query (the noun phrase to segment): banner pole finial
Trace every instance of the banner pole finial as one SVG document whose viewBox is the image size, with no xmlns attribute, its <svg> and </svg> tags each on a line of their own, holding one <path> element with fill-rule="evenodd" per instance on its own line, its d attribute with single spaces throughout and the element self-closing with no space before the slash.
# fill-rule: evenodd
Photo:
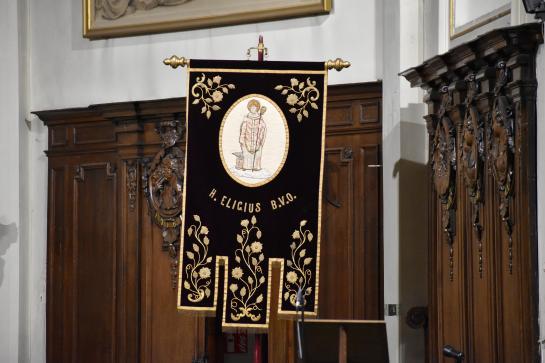
<svg viewBox="0 0 545 363">
<path fill-rule="evenodd" d="M 351 63 L 340 58 L 336 58 L 335 60 L 328 60 L 325 64 L 326 68 L 329 70 L 334 69 L 338 71 L 340 71 L 351 66 Z"/>
<path fill-rule="evenodd" d="M 169 58 L 163 59 L 163 63 L 168 66 L 170 66 L 175 69 L 176 68 L 180 66 L 185 67 L 189 65 L 189 59 L 188 59 L 184 57 L 179 57 L 175 55 L 173 55 Z"/>
</svg>

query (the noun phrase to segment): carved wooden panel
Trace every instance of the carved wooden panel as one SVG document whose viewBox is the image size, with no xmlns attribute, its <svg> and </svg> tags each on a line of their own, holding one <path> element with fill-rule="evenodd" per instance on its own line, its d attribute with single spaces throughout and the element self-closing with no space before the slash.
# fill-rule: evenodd
<svg viewBox="0 0 545 363">
<path fill-rule="evenodd" d="M 353 316 L 353 290 L 347 287 L 353 286 L 354 250 L 354 205 L 353 194 L 354 182 L 353 149 L 349 146 L 333 148 L 327 146 L 325 158 L 325 184 L 323 216 L 323 239 L 321 249 L 321 254 L 328 257 L 322 260 L 320 266 L 320 295 L 319 317 L 324 318 L 349 318 Z"/>
<path fill-rule="evenodd" d="M 116 177 L 114 167 L 109 163 L 91 163 L 76 166 L 74 175 L 73 244 L 72 285 L 72 302 L 70 306 L 73 316 L 73 331 L 72 352 L 79 362 L 117 362 L 116 352 L 117 346 L 116 331 L 118 282 L 116 257 L 118 251 L 116 233 Z"/>
<path fill-rule="evenodd" d="M 382 292 L 382 232 L 381 175 L 380 134 L 334 135 L 326 138 L 326 153 L 323 202 L 323 241 L 321 255 L 326 256 L 321 264 L 319 317 L 337 319 L 380 319 L 383 313 Z"/>
<path fill-rule="evenodd" d="M 96 144 L 101 143 L 105 143 L 115 141 L 115 136 L 114 129 L 110 122 L 105 122 L 101 124 L 97 123 L 80 125 L 73 128 L 74 145 Z"/>
<path fill-rule="evenodd" d="M 360 119 L 359 117 L 360 122 L 364 124 L 369 123 L 379 123 L 381 119 L 381 105 L 379 100 L 372 102 L 367 102 L 363 103 L 360 107 Z"/>
<path fill-rule="evenodd" d="M 333 126 L 350 126 L 353 124 L 352 115 L 352 108 L 351 102 L 343 102 L 328 108 L 327 113 L 328 111 L 328 125 Z"/>
<path fill-rule="evenodd" d="M 537 298 L 536 179 L 535 51 L 542 38 L 540 24 L 527 24 L 521 26 L 495 30 L 444 55 L 433 58 L 421 65 L 403 72 L 413 86 L 421 86 L 427 90 L 429 140 L 431 148 L 430 165 L 431 223 L 429 229 L 430 268 L 429 272 L 430 294 L 430 317 L 429 354 L 431 362 L 450 362 L 442 353 L 443 345 L 449 344 L 464 352 L 468 362 L 535 362 L 537 358 Z M 450 246 L 442 242 L 445 236 L 453 242 Z M 447 219 L 446 206 L 451 206 Z M 452 180 L 448 188 L 447 175 Z"/>
<path fill-rule="evenodd" d="M 63 146 L 67 144 L 68 140 L 67 132 L 67 128 L 63 126 L 58 126 L 60 127 L 55 127 L 50 130 L 50 136 L 51 140 L 50 142 L 52 146 Z"/>
<path fill-rule="evenodd" d="M 170 362 L 174 357 L 183 362 L 191 362 L 193 357 L 204 352 L 203 336 L 204 318 L 179 313 L 172 304 L 176 302 L 176 290 L 172 290 L 170 279 L 165 277 L 171 274 L 170 257 L 161 250 L 160 246 L 163 240 L 161 229 L 154 227 L 148 215 L 147 206 L 142 209 L 143 230 L 142 241 L 144 241 L 142 252 L 142 279 L 141 302 L 142 316 L 141 329 L 142 333 L 141 340 L 142 353 L 141 362 L 153 363 L 158 362 Z"/>
<path fill-rule="evenodd" d="M 65 320 L 63 314 L 65 311 L 66 297 L 64 288 L 65 248 L 66 239 L 65 218 L 65 205 L 66 173 L 64 167 L 51 167 L 49 171 L 48 226 L 48 244 L 47 255 L 49 271 L 47 279 L 47 316 L 50 317 L 47 324 L 47 338 L 57 343 L 47 345 L 47 361 L 62 361 L 64 348 L 63 329 Z"/>
</svg>

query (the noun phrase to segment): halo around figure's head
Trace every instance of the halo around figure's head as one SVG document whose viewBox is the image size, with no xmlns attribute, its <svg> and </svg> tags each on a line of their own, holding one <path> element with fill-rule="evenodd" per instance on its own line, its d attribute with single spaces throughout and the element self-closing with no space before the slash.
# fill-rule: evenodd
<svg viewBox="0 0 545 363">
<path fill-rule="evenodd" d="M 261 105 L 259 101 L 255 99 L 252 99 L 248 102 L 247 107 L 250 112 L 253 105 L 256 109 L 260 110 Z"/>
</svg>

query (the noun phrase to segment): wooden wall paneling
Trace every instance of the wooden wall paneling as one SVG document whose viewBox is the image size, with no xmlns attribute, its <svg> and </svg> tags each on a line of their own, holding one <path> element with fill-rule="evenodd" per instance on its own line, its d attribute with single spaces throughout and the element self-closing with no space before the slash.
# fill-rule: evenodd
<svg viewBox="0 0 545 363">
<path fill-rule="evenodd" d="M 456 170 L 456 194 L 453 278 L 449 281 L 444 272 L 452 267 L 448 249 L 441 241 L 445 233 L 444 204 L 438 200 L 443 192 L 441 184 L 436 182 L 449 170 L 437 167 L 449 157 L 448 153 L 436 153 L 432 147 L 430 171 L 434 181 L 429 193 L 435 200 L 430 210 L 433 223 L 429 228 L 430 270 L 430 362 L 448 361 L 442 355 L 443 344 L 450 344 L 464 352 L 468 362 L 534 362 L 539 361 L 537 339 L 537 283 L 536 172 L 535 57 L 537 46 L 543 42 L 540 25 L 526 24 L 520 26 L 494 30 L 474 40 L 402 73 L 413 85 L 426 88 L 429 113 L 427 117 L 431 146 L 443 145 L 445 137 L 437 139 L 437 123 L 444 120 L 445 110 L 450 118 L 456 121 L 456 147 L 458 151 L 454 163 Z M 477 194 L 472 181 L 482 175 L 482 190 Z M 445 107 L 445 99 L 453 106 Z"/>
<path fill-rule="evenodd" d="M 377 320 L 382 318 L 383 310 L 383 301 L 382 284 L 383 278 L 382 255 L 382 212 L 381 181 L 382 169 L 378 166 L 382 164 L 380 143 L 375 145 L 370 144 L 364 145 L 360 142 L 358 149 L 359 153 L 355 167 L 359 182 L 356 186 L 358 190 L 357 195 L 361 196 L 361 203 L 356 203 L 357 217 L 355 221 L 355 244 L 354 295 L 359 298 L 354 298 L 354 319 L 372 319 Z"/>
<path fill-rule="evenodd" d="M 125 333 L 119 336 L 119 357 L 125 357 L 127 361 L 137 362 L 139 358 L 138 348 L 139 344 L 139 323 L 140 265 L 139 255 L 140 249 L 140 233 L 141 223 L 139 209 L 140 211 L 141 186 L 139 181 L 141 177 L 141 166 L 137 159 L 125 159 L 120 162 L 121 169 L 119 173 L 118 194 L 122 201 L 120 210 L 118 214 L 119 236 L 120 241 L 119 245 L 120 251 L 118 270 L 118 284 L 124 287 L 123 303 L 121 304 L 119 314 L 119 324 Z"/>
<path fill-rule="evenodd" d="M 73 310 L 72 347 L 73 358 L 79 362 L 117 362 L 117 341 L 116 336 L 118 304 L 117 262 L 118 254 L 118 243 L 116 227 L 117 201 L 115 164 L 108 162 L 80 164 L 74 168 L 73 246 L 72 262 L 75 281 L 70 286 L 73 290 L 73 298 L 71 306 Z"/>
<path fill-rule="evenodd" d="M 337 87 L 330 87 L 328 105 L 322 225 L 323 230 L 322 255 L 327 256 L 321 264 L 320 299 L 319 318 L 335 318 L 380 319 L 383 315 L 382 271 L 382 227 L 381 160 L 381 86 L 370 84 L 363 87 L 358 85 Z"/>
<path fill-rule="evenodd" d="M 64 255 L 67 229 L 65 228 L 66 222 L 64 211 L 66 202 L 64 192 L 66 185 L 66 178 L 65 168 L 61 166 L 60 167 L 50 166 L 49 171 L 49 190 L 50 190 L 48 202 L 48 240 L 47 257 L 48 263 L 47 267 L 48 271 L 47 276 L 47 315 L 50 319 L 46 327 L 49 340 L 56 343 L 47 345 L 47 361 L 61 361 L 64 347 L 63 327 L 64 323 L 63 314 L 65 310 L 64 291 L 63 287 L 66 286 L 62 280 L 64 273 L 65 260 Z"/>
<path fill-rule="evenodd" d="M 211 349 L 221 350 L 223 339 L 217 324 L 203 318 L 179 313 L 175 310 L 176 292 L 172 285 L 172 258 L 164 251 L 162 231 L 153 221 L 144 195 L 142 178 L 146 164 L 163 147 L 156 127 L 164 121 L 184 119 L 184 99 L 172 99 L 95 105 L 84 108 L 36 112 L 50 129 L 48 154 L 49 160 L 48 240 L 47 362 L 152 362 L 189 361 L 205 352 L 205 324 Z M 331 253 L 331 258 L 323 259 L 319 317 L 376 319 L 382 317 L 382 237 L 380 169 L 368 166 L 381 164 L 381 87 L 379 83 L 330 86 L 326 145 L 330 167 L 325 169 L 330 187 L 324 190 L 332 204 L 324 201 L 324 238 L 322 254 Z M 273 321 L 268 338 L 271 361 L 293 361 L 293 323 L 289 321 Z M 221 363 L 222 357 L 211 355 L 211 360 Z"/>
<path fill-rule="evenodd" d="M 171 362 L 174 358 L 184 362 L 189 362 L 199 354 L 203 354 L 203 342 L 204 318 L 180 313 L 176 310 L 177 290 L 172 288 L 170 277 L 170 258 L 168 254 L 161 250 L 162 240 L 161 230 L 153 225 L 149 216 L 146 204 L 142 210 L 143 229 L 148 232 L 143 235 L 142 265 L 144 269 L 142 278 L 143 282 L 142 291 L 142 314 L 146 325 L 142 327 L 144 334 L 141 343 L 146 351 L 142 362 L 156 363 Z"/>
<path fill-rule="evenodd" d="M 353 189 L 354 185 L 353 174 L 353 150 L 349 147 L 334 147 L 328 146 L 325 152 L 325 180 L 323 213 L 321 255 L 328 257 L 320 260 L 320 293 L 319 314 L 320 318 L 351 318 L 353 314 L 353 280 L 354 232 Z"/>
</svg>

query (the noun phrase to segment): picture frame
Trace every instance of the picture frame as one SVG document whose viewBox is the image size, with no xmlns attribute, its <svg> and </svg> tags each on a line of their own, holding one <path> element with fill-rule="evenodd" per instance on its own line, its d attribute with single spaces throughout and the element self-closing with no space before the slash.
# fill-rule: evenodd
<svg viewBox="0 0 545 363">
<path fill-rule="evenodd" d="M 477 16 L 472 19 L 467 21 L 462 24 L 457 24 L 456 12 L 457 10 L 457 3 L 464 1 L 471 1 L 469 0 L 449 0 L 449 36 L 450 40 L 454 40 L 489 24 L 510 14 L 511 12 L 511 6 L 509 1 L 505 1 L 505 4 L 500 5 L 499 7 L 493 8 L 481 15 Z"/>
<path fill-rule="evenodd" d="M 265 1 L 245 0 L 83 0 L 83 37 L 90 39 L 98 39 L 139 35 L 215 27 L 283 19 L 329 13 L 332 8 L 332 0 L 269 0 Z"/>
</svg>

